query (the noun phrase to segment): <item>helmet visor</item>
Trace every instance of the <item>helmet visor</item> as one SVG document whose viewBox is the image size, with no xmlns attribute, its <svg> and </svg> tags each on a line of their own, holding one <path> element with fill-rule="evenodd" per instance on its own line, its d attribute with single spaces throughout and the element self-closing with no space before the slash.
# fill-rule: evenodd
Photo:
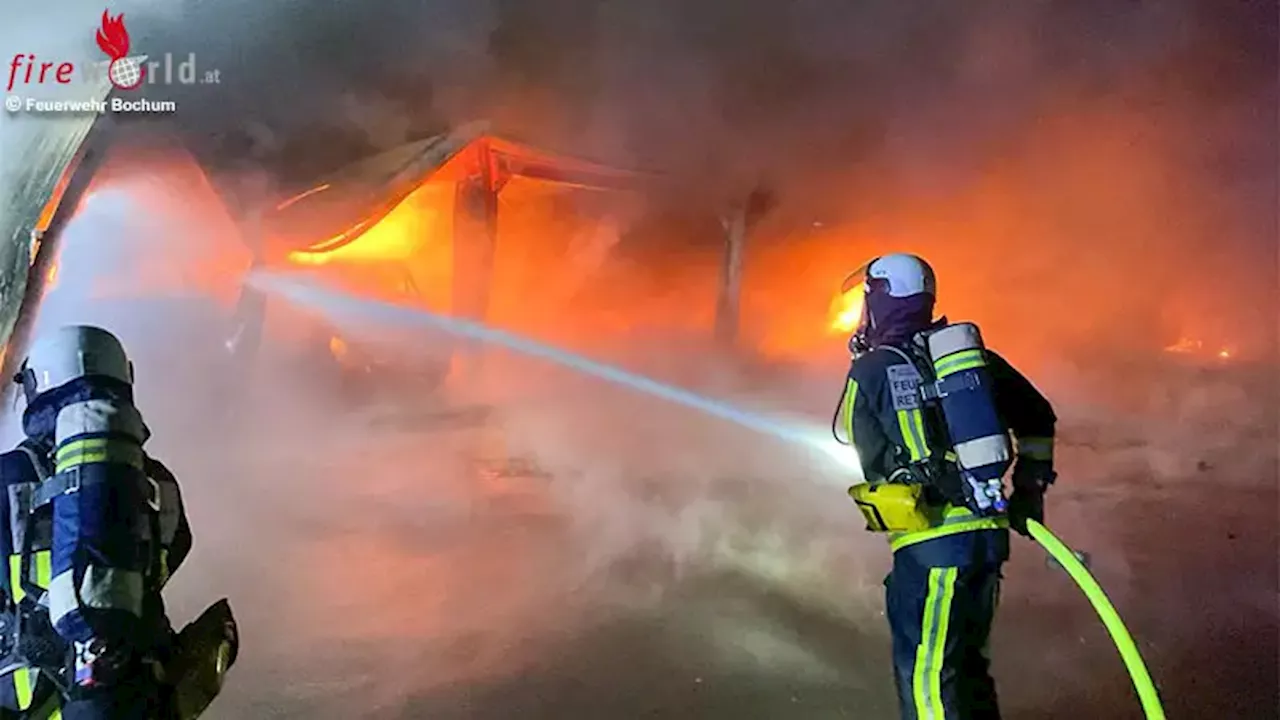
<svg viewBox="0 0 1280 720">
<path fill-rule="evenodd" d="M 841 294 L 846 294 L 854 290 L 858 290 L 865 294 L 867 273 L 872 263 L 876 259 L 869 260 L 847 275 L 843 281 L 840 288 Z"/>
<path fill-rule="evenodd" d="M 832 303 L 832 330 L 841 333 L 854 333 L 866 325 L 866 273 L 871 261 L 869 261 L 846 276 L 841 284 L 839 294 Z"/>
</svg>

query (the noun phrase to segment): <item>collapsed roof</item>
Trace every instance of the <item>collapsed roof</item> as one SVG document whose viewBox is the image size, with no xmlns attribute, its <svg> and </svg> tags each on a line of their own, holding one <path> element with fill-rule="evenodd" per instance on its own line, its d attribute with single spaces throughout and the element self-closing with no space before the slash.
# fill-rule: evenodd
<svg viewBox="0 0 1280 720">
<path fill-rule="evenodd" d="M 488 183 L 496 192 L 509 177 L 521 177 L 586 190 L 633 190 L 642 187 L 650 178 L 644 174 L 610 167 L 542 150 L 491 134 L 487 123 L 473 123 L 443 134 L 411 142 L 353 164 L 316 181 L 313 185 L 267 209 L 262 216 L 262 229 L 273 251 L 330 251 L 346 245 L 370 229 L 428 180 L 459 181 L 469 179 Z"/>
</svg>

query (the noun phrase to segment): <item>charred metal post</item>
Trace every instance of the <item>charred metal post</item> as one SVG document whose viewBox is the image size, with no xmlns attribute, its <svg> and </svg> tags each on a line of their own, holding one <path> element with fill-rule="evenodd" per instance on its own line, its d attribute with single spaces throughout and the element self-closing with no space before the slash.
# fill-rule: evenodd
<svg viewBox="0 0 1280 720">
<path fill-rule="evenodd" d="M 496 166 L 487 139 L 476 144 L 473 171 L 458 184 L 455 202 L 452 245 L 452 313 L 458 317 L 483 323 L 489 308 L 498 230 L 498 195 L 505 180 Z M 480 347 L 471 341 L 462 341 L 454 347 L 454 361 L 464 363 L 464 372 L 479 370 Z"/>
<path fill-rule="evenodd" d="M 728 350 L 736 346 L 740 328 L 741 300 L 746 245 L 750 230 L 763 215 L 772 207 L 773 201 L 771 195 L 763 189 L 756 189 L 743 201 L 734 205 L 730 211 L 721 221 L 725 232 L 725 250 L 722 262 L 715 320 L 715 333 L 717 341 Z"/>
<path fill-rule="evenodd" d="M 744 250 L 747 228 L 745 205 L 734 206 L 722 222 L 725 233 L 725 245 L 723 254 L 715 319 L 715 335 L 718 343 L 729 349 L 736 345 L 739 327 L 740 305 Z"/>
</svg>

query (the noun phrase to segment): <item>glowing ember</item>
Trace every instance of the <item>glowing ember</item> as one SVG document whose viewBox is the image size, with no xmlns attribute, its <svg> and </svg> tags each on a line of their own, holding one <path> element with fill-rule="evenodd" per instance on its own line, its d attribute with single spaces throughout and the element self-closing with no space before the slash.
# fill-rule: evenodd
<svg viewBox="0 0 1280 720">
<path fill-rule="evenodd" d="M 277 211 L 283 210 L 305 198 L 330 189 L 330 185 L 326 183 L 303 192 L 288 199 L 278 204 L 276 208 Z"/>
<path fill-rule="evenodd" d="M 1187 354 L 1197 352 L 1203 350 L 1203 342 L 1199 340 L 1195 340 L 1183 337 L 1176 343 L 1165 348 L 1167 352 Z"/>
<path fill-rule="evenodd" d="M 830 313 L 832 317 L 830 328 L 831 333 L 852 333 L 857 327 L 861 318 L 865 296 L 863 285 L 859 284 L 833 299 Z"/>
<path fill-rule="evenodd" d="M 1232 352 L 1228 349 L 1223 349 L 1219 351 L 1218 356 L 1221 359 L 1230 359 L 1232 356 Z"/>
</svg>

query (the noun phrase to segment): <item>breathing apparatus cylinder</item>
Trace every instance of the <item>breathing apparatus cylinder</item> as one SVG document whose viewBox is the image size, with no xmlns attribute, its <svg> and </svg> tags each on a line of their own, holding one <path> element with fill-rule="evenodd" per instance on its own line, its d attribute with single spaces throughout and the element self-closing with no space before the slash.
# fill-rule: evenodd
<svg viewBox="0 0 1280 720">
<path fill-rule="evenodd" d="M 143 469 L 144 428 L 139 411 L 129 402 L 97 396 L 89 386 L 90 398 L 67 404 L 58 411 L 57 421 L 54 482 L 65 482 L 69 489 L 53 498 L 52 579 L 49 590 L 51 620 L 59 633 L 68 640 L 85 642 L 111 628 L 126 627 L 141 616 L 145 577 L 150 564 L 148 507 L 158 501 L 158 487 L 153 488 Z"/>
<path fill-rule="evenodd" d="M 147 642 L 142 622 L 144 595 L 158 565 L 159 486 L 145 474 L 143 445 L 149 433 L 132 399 L 132 369 L 118 340 L 104 329 L 71 325 L 34 346 L 20 375 L 29 398 L 24 419 L 33 413 L 54 416 L 54 474 L 38 488 L 36 506 L 52 504 L 51 580 L 47 591 L 49 618 L 58 634 L 72 646 L 75 658 L 72 685 L 87 686 L 106 682 L 132 655 L 133 646 Z"/>
<path fill-rule="evenodd" d="M 978 327 L 971 323 L 956 323 L 930 333 L 926 339 L 936 381 L 925 393 L 936 394 L 966 488 L 975 510 L 981 514 L 997 514 L 1005 511 L 1005 500 L 1002 493 L 1002 479 L 1012 461 L 1012 449 L 1007 429 L 997 411 L 992 377 L 987 367 L 984 345 Z"/>
</svg>

